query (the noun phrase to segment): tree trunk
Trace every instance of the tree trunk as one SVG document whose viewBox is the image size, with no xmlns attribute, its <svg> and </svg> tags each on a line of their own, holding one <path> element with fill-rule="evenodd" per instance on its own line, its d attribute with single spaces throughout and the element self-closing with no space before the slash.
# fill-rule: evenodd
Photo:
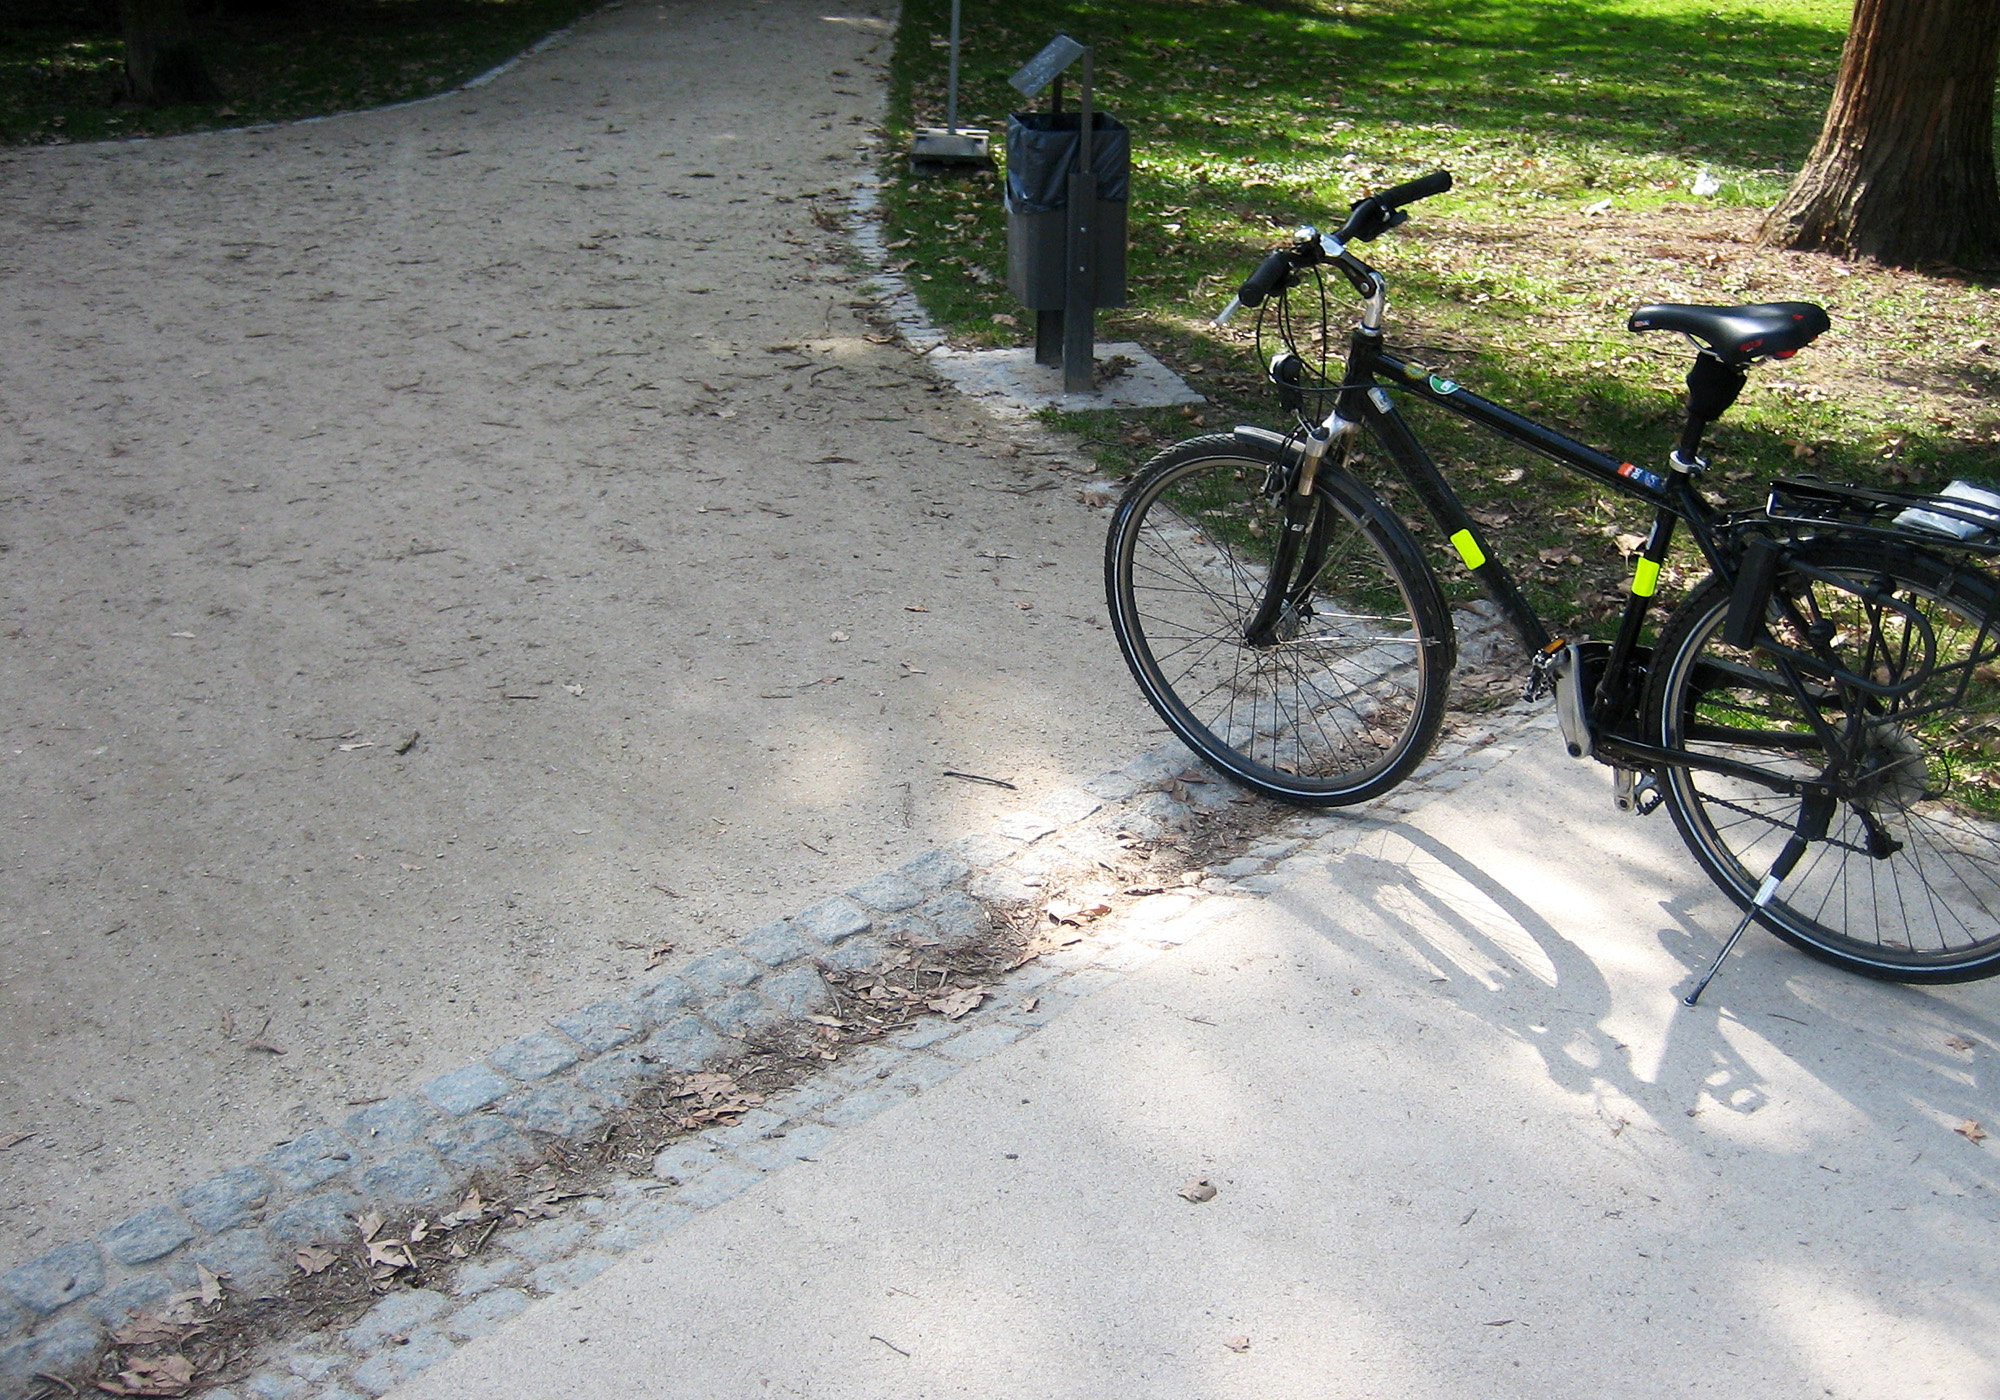
<svg viewBox="0 0 2000 1400">
<path fill-rule="evenodd" d="M 197 50 L 185 0 L 118 0 L 126 52 L 125 91 L 128 99 L 151 107 L 210 101 L 221 95 Z"/>
<path fill-rule="evenodd" d="M 1972 267 L 2000 262 L 2000 199 L 1993 154 L 1996 64 L 2000 64 L 2000 0 L 1857 0 L 1834 92 L 1818 142 L 1797 179 L 1764 223 L 1761 238 L 1778 246 L 1870 258 L 1906 268 L 1929 262 Z"/>
</svg>

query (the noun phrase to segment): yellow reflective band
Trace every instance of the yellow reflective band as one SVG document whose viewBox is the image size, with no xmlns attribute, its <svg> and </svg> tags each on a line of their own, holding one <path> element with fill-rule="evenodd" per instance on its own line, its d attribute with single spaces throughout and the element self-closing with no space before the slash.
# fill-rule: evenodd
<svg viewBox="0 0 2000 1400">
<path fill-rule="evenodd" d="M 1480 568 L 1486 561 L 1486 557 L 1477 545 L 1470 530 L 1462 530 L 1450 536 L 1450 541 L 1468 568 L 1474 570 Z"/>
<path fill-rule="evenodd" d="M 1631 592 L 1636 596 L 1651 597 L 1656 593 L 1661 564 L 1642 557 L 1637 563 Z"/>
</svg>

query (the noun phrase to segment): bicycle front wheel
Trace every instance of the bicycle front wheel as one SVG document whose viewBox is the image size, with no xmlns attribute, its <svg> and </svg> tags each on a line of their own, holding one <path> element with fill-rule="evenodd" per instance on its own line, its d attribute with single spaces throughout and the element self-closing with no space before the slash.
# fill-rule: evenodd
<svg viewBox="0 0 2000 1400">
<path fill-rule="evenodd" d="M 1828 782 L 1839 800 L 1826 838 L 1813 843 L 1759 920 L 1777 935 L 1815 957 L 1864 975 L 1907 982 L 1961 982 L 2000 973 L 2000 673 L 1992 582 L 1970 569 L 1886 541 L 1830 540 L 1791 547 L 1808 572 L 1788 565 L 1777 575 L 1768 627 L 1778 644 L 1818 655 L 1895 693 L 1882 695 L 1805 666 L 1795 689 L 1769 651 L 1736 649 L 1722 640 L 1730 589 L 1713 576 L 1688 596 L 1662 629 L 1649 688 L 1649 725 L 1667 748 L 1748 765 L 1782 778 Z M 1718 886 L 1746 908 L 1800 819 L 1801 799 L 1737 775 L 1670 766 L 1664 775 L 1664 799 L 1686 844 Z"/>
<path fill-rule="evenodd" d="M 1177 735 L 1210 763 L 1260 794 L 1303 805 L 1342 805 L 1372 798 L 1401 782 L 1429 751 L 1442 720 L 1451 658 L 1450 621 L 1436 583 L 1404 525 L 1353 478 L 1327 464 L 1319 472 L 1310 519 L 1296 551 L 1279 550 L 1290 462 L 1279 452 L 1223 434 L 1184 441 L 1156 457 L 1132 483 L 1116 512 L 1107 542 L 1106 586 L 1114 632 L 1142 693 Z"/>
</svg>

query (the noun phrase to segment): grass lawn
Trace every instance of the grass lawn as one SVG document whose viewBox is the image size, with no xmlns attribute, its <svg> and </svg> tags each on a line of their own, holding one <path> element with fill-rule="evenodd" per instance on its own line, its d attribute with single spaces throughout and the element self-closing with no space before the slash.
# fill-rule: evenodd
<svg viewBox="0 0 2000 1400">
<path fill-rule="evenodd" d="M 1452 377 L 1641 464 L 1662 463 L 1678 426 L 1688 349 L 1677 337 L 1632 335 L 1622 328 L 1630 309 L 1648 301 L 1817 300 L 1832 312 L 1834 331 L 1785 366 L 1765 366 L 1710 440 L 1716 492 L 1749 505 L 1770 475 L 1810 470 L 1842 481 L 1941 484 L 1954 475 L 2000 476 L 2000 300 L 1992 278 L 1913 274 L 1755 248 L 1755 229 L 1811 147 L 1829 96 L 1851 7 L 1842 0 L 1045 0 L 964 0 L 960 122 L 999 131 L 1019 99 L 1004 79 L 1059 30 L 1095 47 L 1100 105 L 1134 129 L 1129 306 L 1100 314 L 1100 336 L 1144 342 L 1213 400 L 1204 412 L 1068 415 L 1119 471 L 1202 424 L 1279 423 L 1247 322 L 1217 332 L 1207 322 L 1261 256 L 1299 222 L 1336 227 L 1354 197 L 1444 166 L 1456 174 L 1455 191 L 1413 207 L 1411 223 L 1364 253 L 1391 280 L 1390 338 Z M 1503 449 L 1433 410 L 1406 405 L 1538 604 L 1555 621 L 1606 619 L 1629 578 L 1620 542 L 1642 527 L 1638 512 L 1541 459 Z M 1034 320 L 1004 290 L 1005 228 L 997 175 L 913 176 L 893 161 L 886 196 L 892 238 L 932 313 L 962 345 L 1027 344 Z M 913 124 L 942 124 L 949 0 L 906 0 L 892 78 L 890 149 L 903 150 Z M 1465 592 L 1471 587 L 1433 532 L 1441 574 Z M 1341 333 L 1354 316 L 1343 287 L 1332 311 Z M 1666 581 L 1690 582 L 1685 558 Z"/>
<path fill-rule="evenodd" d="M 197 29 L 206 62 L 224 94 L 218 102 L 151 110 L 122 104 L 123 45 L 112 4 L 91 0 L 0 0 L 0 146 L 168 134 L 304 117 L 418 98 L 445 90 L 489 68 L 592 9 L 602 0 L 317 0 L 313 3 L 190 3 L 190 11 L 214 15 Z"/>
</svg>

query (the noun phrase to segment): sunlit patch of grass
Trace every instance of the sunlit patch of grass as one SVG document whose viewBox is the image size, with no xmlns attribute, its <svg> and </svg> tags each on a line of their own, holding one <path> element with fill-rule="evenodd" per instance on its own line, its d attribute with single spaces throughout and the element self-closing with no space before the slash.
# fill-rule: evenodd
<svg viewBox="0 0 2000 1400">
<path fill-rule="evenodd" d="M 1059 30 L 1095 46 L 1099 102 L 1135 134 L 1128 306 L 1099 313 L 1100 336 L 1144 342 L 1211 399 L 1204 426 L 1279 420 L 1246 329 L 1207 324 L 1254 262 L 1298 223 L 1335 226 L 1356 196 L 1446 166 L 1458 185 L 1368 252 L 1392 282 L 1391 334 L 1469 385 L 1634 461 L 1660 462 L 1675 435 L 1688 353 L 1678 340 L 1628 334 L 1625 317 L 1645 301 L 1819 300 L 1834 315 L 1835 331 L 1793 362 L 1764 368 L 1712 437 L 1716 492 L 1749 505 L 1771 475 L 1796 471 L 1901 485 L 2000 473 L 2000 301 L 1988 285 L 1757 250 L 1750 237 L 1811 146 L 1828 100 L 1851 7 L 1834 0 L 964 0 L 960 121 L 1000 133 L 1018 99 L 1004 79 Z M 1641 527 L 1636 510 L 1553 465 L 1504 450 L 1441 413 L 1418 424 L 1468 501 L 1504 523 L 1494 535 L 1553 619 L 1602 617 L 1629 573 L 1617 540 Z M 908 273 L 938 320 L 964 345 L 1026 344 L 1034 321 L 1004 290 L 1005 224 L 996 180 L 914 176 L 899 168 L 884 198 Z M 890 141 L 900 149 L 914 124 L 942 121 L 949 0 L 907 0 L 891 75 Z M 1077 422 L 1107 468 L 1128 471 L 1158 446 L 1202 428 L 1176 413 Z M 1352 302 L 1335 301 L 1336 352 Z"/>
</svg>

